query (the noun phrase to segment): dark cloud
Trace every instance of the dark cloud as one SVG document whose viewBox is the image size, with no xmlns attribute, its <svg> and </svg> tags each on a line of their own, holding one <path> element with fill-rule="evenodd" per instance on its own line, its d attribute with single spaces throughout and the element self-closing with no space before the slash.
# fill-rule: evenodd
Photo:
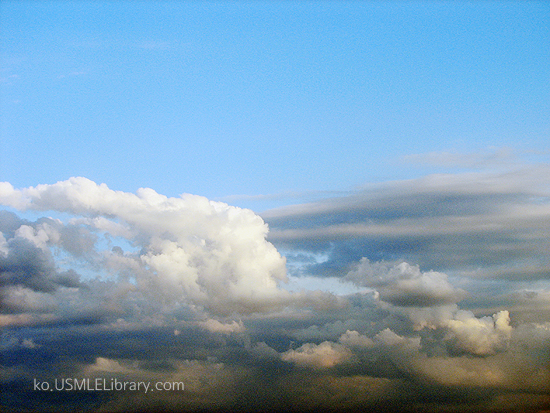
<svg viewBox="0 0 550 413">
<path fill-rule="evenodd" d="M 20 219 L 15 213 L 5 210 L 0 210 L 0 232 L 2 232 L 3 236 L 7 238 L 12 238 L 16 230 L 22 226 L 20 225 L 28 224 L 29 222 L 25 220 Z"/>
<path fill-rule="evenodd" d="M 49 250 L 44 250 L 38 247 L 27 239 L 21 238 L 12 238 L 8 244 L 8 253 L 4 256 L 0 256 L 0 276 L 2 281 L 2 285 L 18 285 L 26 287 L 34 291 L 45 292 L 51 292 L 55 290 L 59 284 L 59 280 L 67 279 L 67 274 L 63 275 L 57 273 L 53 259 Z"/>
</svg>

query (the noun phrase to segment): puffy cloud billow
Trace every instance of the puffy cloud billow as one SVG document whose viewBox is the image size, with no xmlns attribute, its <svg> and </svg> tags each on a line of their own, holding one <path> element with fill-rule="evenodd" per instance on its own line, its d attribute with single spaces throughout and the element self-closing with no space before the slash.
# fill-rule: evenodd
<svg viewBox="0 0 550 413">
<path fill-rule="evenodd" d="M 273 246 L 265 240 L 267 228 L 262 219 L 251 211 L 213 202 L 199 196 L 184 195 L 180 198 L 167 198 L 150 189 L 140 189 L 136 195 L 110 190 L 105 184 L 99 185 L 84 178 L 74 178 L 52 185 L 41 185 L 19 191 L 4 183 L 0 193 L 4 204 L 21 209 L 66 212 L 80 217 L 65 225 L 57 221 L 52 224 L 46 222 L 20 226 L 7 244 L 8 253 L 3 264 L 8 283 L 42 291 L 53 290 L 56 283 L 69 282 L 70 274 L 56 274 L 48 246 L 56 247 L 66 254 L 93 261 L 89 264 L 116 275 L 125 275 L 147 299 L 155 298 L 167 305 L 178 304 L 203 307 L 210 313 L 218 315 L 239 314 L 265 310 L 280 305 L 285 299 L 284 291 L 278 289 L 278 283 L 286 278 L 285 261 Z M 105 239 L 119 237 L 128 242 L 132 248 L 127 252 L 116 246 L 110 250 L 100 250 L 95 245 L 99 236 Z"/>
<path fill-rule="evenodd" d="M 346 279 L 351 280 L 359 285 L 374 288 L 381 300 L 400 306 L 409 306 L 428 307 L 459 302 L 464 296 L 465 292 L 458 288 L 454 287 L 448 282 L 446 274 L 432 271 L 426 272 L 421 272 L 418 266 L 412 266 L 405 262 L 392 266 L 384 262 L 372 263 L 366 258 L 362 258 L 356 268 L 346 275 Z"/>
<path fill-rule="evenodd" d="M 83 178 L 22 189 L 0 182 L 0 249 L 0 286 L 2 338 L 2 409 L 37 411 L 81 410 L 102 411 L 335 411 L 540 411 L 550 409 L 550 294 L 548 258 L 550 215 L 547 175 L 540 175 L 545 167 L 535 166 L 502 174 L 432 176 L 360 190 L 352 196 L 274 210 L 262 214 L 187 194 L 172 199 L 145 188 L 134 194 L 117 191 Z M 37 392 L 32 380 L 49 381 L 64 378 L 116 378 L 122 380 L 184 382 L 184 392 Z M 327 291 L 290 291 L 285 281 L 292 276 L 327 282 Z M 340 293 L 334 279 L 347 283 Z M 294 261 L 289 266 L 280 251 Z"/>
</svg>

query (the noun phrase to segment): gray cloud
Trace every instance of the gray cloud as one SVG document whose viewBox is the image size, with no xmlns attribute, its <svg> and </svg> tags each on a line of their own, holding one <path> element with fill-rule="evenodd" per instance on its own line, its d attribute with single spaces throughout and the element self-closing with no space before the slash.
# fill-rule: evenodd
<svg viewBox="0 0 550 413">
<path fill-rule="evenodd" d="M 0 278 L 3 286 L 16 286 L 25 288 L 35 292 L 51 293 L 60 287 L 79 287 L 79 275 L 73 270 L 59 271 L 50 250 L 46 246 L 51 237 L 56 237 L 56 231 L 43 221 L 34 228 L 23 223 L 15 230 L 13 224 L 18 221 L 14 215 L 4 214 L 12 231 L 13 237 L 6 240 L 1 234 L 0 241 Z"/>
<path fill-rule="evenodd" d="M 432 271 L 422 273 L 418 267 L 410 266 L 406 261 L 392 266 L 384 262 L 372 263 L 364 257 L 354 270 L 350 271 L 345 278 L 363 286 L 375 289 L 380 299 L 398 306 L 407 306 L 428 307 L 456 303 L 464 298 L 466 292 L 453 286 L 448 282 L 446 274 Z"/>
<path fill-rule="evenodd" d="M 511 276 L 514 267 L 517 274 L 547 275 L 550 264 L 546 252 L 550 246 L 548 234 L 550 228 L 549 183 L 550 169 L 545 165 L 536 165 L 502 173 L 468 173 L 453 175 L 434 175 L 407 181 L 394 182 L 363 189 L 350 196 L 272 210 L 261 214 L 271 227 L 269 238 L 278 248 L 328 254 L 328 261 L 308 267 L 310 272 L 341 277 L 346 266 L 364 257 L 374 260 L 406 260 L 437 271 L 474 270 L 482 267 L 486 275 L 495 267 L 494 277 L 500 276 L 504 267 Z M 529 266 L 528 272 L 522 274 L 521 267 Z"/>
</svg>

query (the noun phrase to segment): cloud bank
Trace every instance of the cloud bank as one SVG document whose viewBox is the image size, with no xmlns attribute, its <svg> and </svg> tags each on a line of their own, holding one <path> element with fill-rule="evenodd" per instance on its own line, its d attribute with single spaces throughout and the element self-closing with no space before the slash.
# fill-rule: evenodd
<svg viewBox="0 0 550 413">
<path fill-rule="evenodd" d="M 504 172 L 437 175 L 363 188 L 349 196 L 271 210 L 261 214 L 189 194 L 172 199 L 145 188 L 133 194 L 113 190 L 84 178 L 16 190 L 9 182 L 0 185 L 0 256 L 2 348 L 2 409 L 35 411 L 84 410 L 99 411 L 357 411 L 538 411 L 550 408 L 550 292 L 548 252 L 550 245 L 549 177 L 547 165 L 531 165 Z M 46 381 L 70 377 L 185 383 L 183 392 L 41 392 L 33 389 L 33 380 Z M 330 290 L 288 291 L 286 281 L 304 277 L 330 281 Z M 335 278 L 355 287 L 352 293 L 333 289 Z"/>
</svg>

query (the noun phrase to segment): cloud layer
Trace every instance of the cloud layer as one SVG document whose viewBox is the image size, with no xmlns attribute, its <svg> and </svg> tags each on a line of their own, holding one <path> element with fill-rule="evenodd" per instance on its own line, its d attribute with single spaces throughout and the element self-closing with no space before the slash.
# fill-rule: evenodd
<svg viewBox="0 0 550 413">
<path fill-rule="evenodd" d="M 0 183 L 0 245 L 2 389 L 2 408 L 48 411 L 85 409 L 101 411 L 194 411 L 338 410 L 389 411 L 536 411 L 550 408 L 550 290 L 548 262 L 550 216 L 547 166 L 531 166 L 504 173 L 440 175 L 364 188 L 353 195 L 269 211 L 259 216 L 250 211 L 189 194 L 172 199 L 145 188 L 134 194 L 115 191 L 84 178 L 16 190 L 8 183 Z M 66 377 L 185 382 L 184 392 L 67 392 L 62 394 L 33 391 L 33 379 L 48 381 Z M 285 281 L 303 276 L 327 283 L 332 291 L 306 290 L 290 292 Z M 355 287 L 338 293 L 335 278 Z M 44 216 L 30 220 L 28 211 Z"/>
</svg>

